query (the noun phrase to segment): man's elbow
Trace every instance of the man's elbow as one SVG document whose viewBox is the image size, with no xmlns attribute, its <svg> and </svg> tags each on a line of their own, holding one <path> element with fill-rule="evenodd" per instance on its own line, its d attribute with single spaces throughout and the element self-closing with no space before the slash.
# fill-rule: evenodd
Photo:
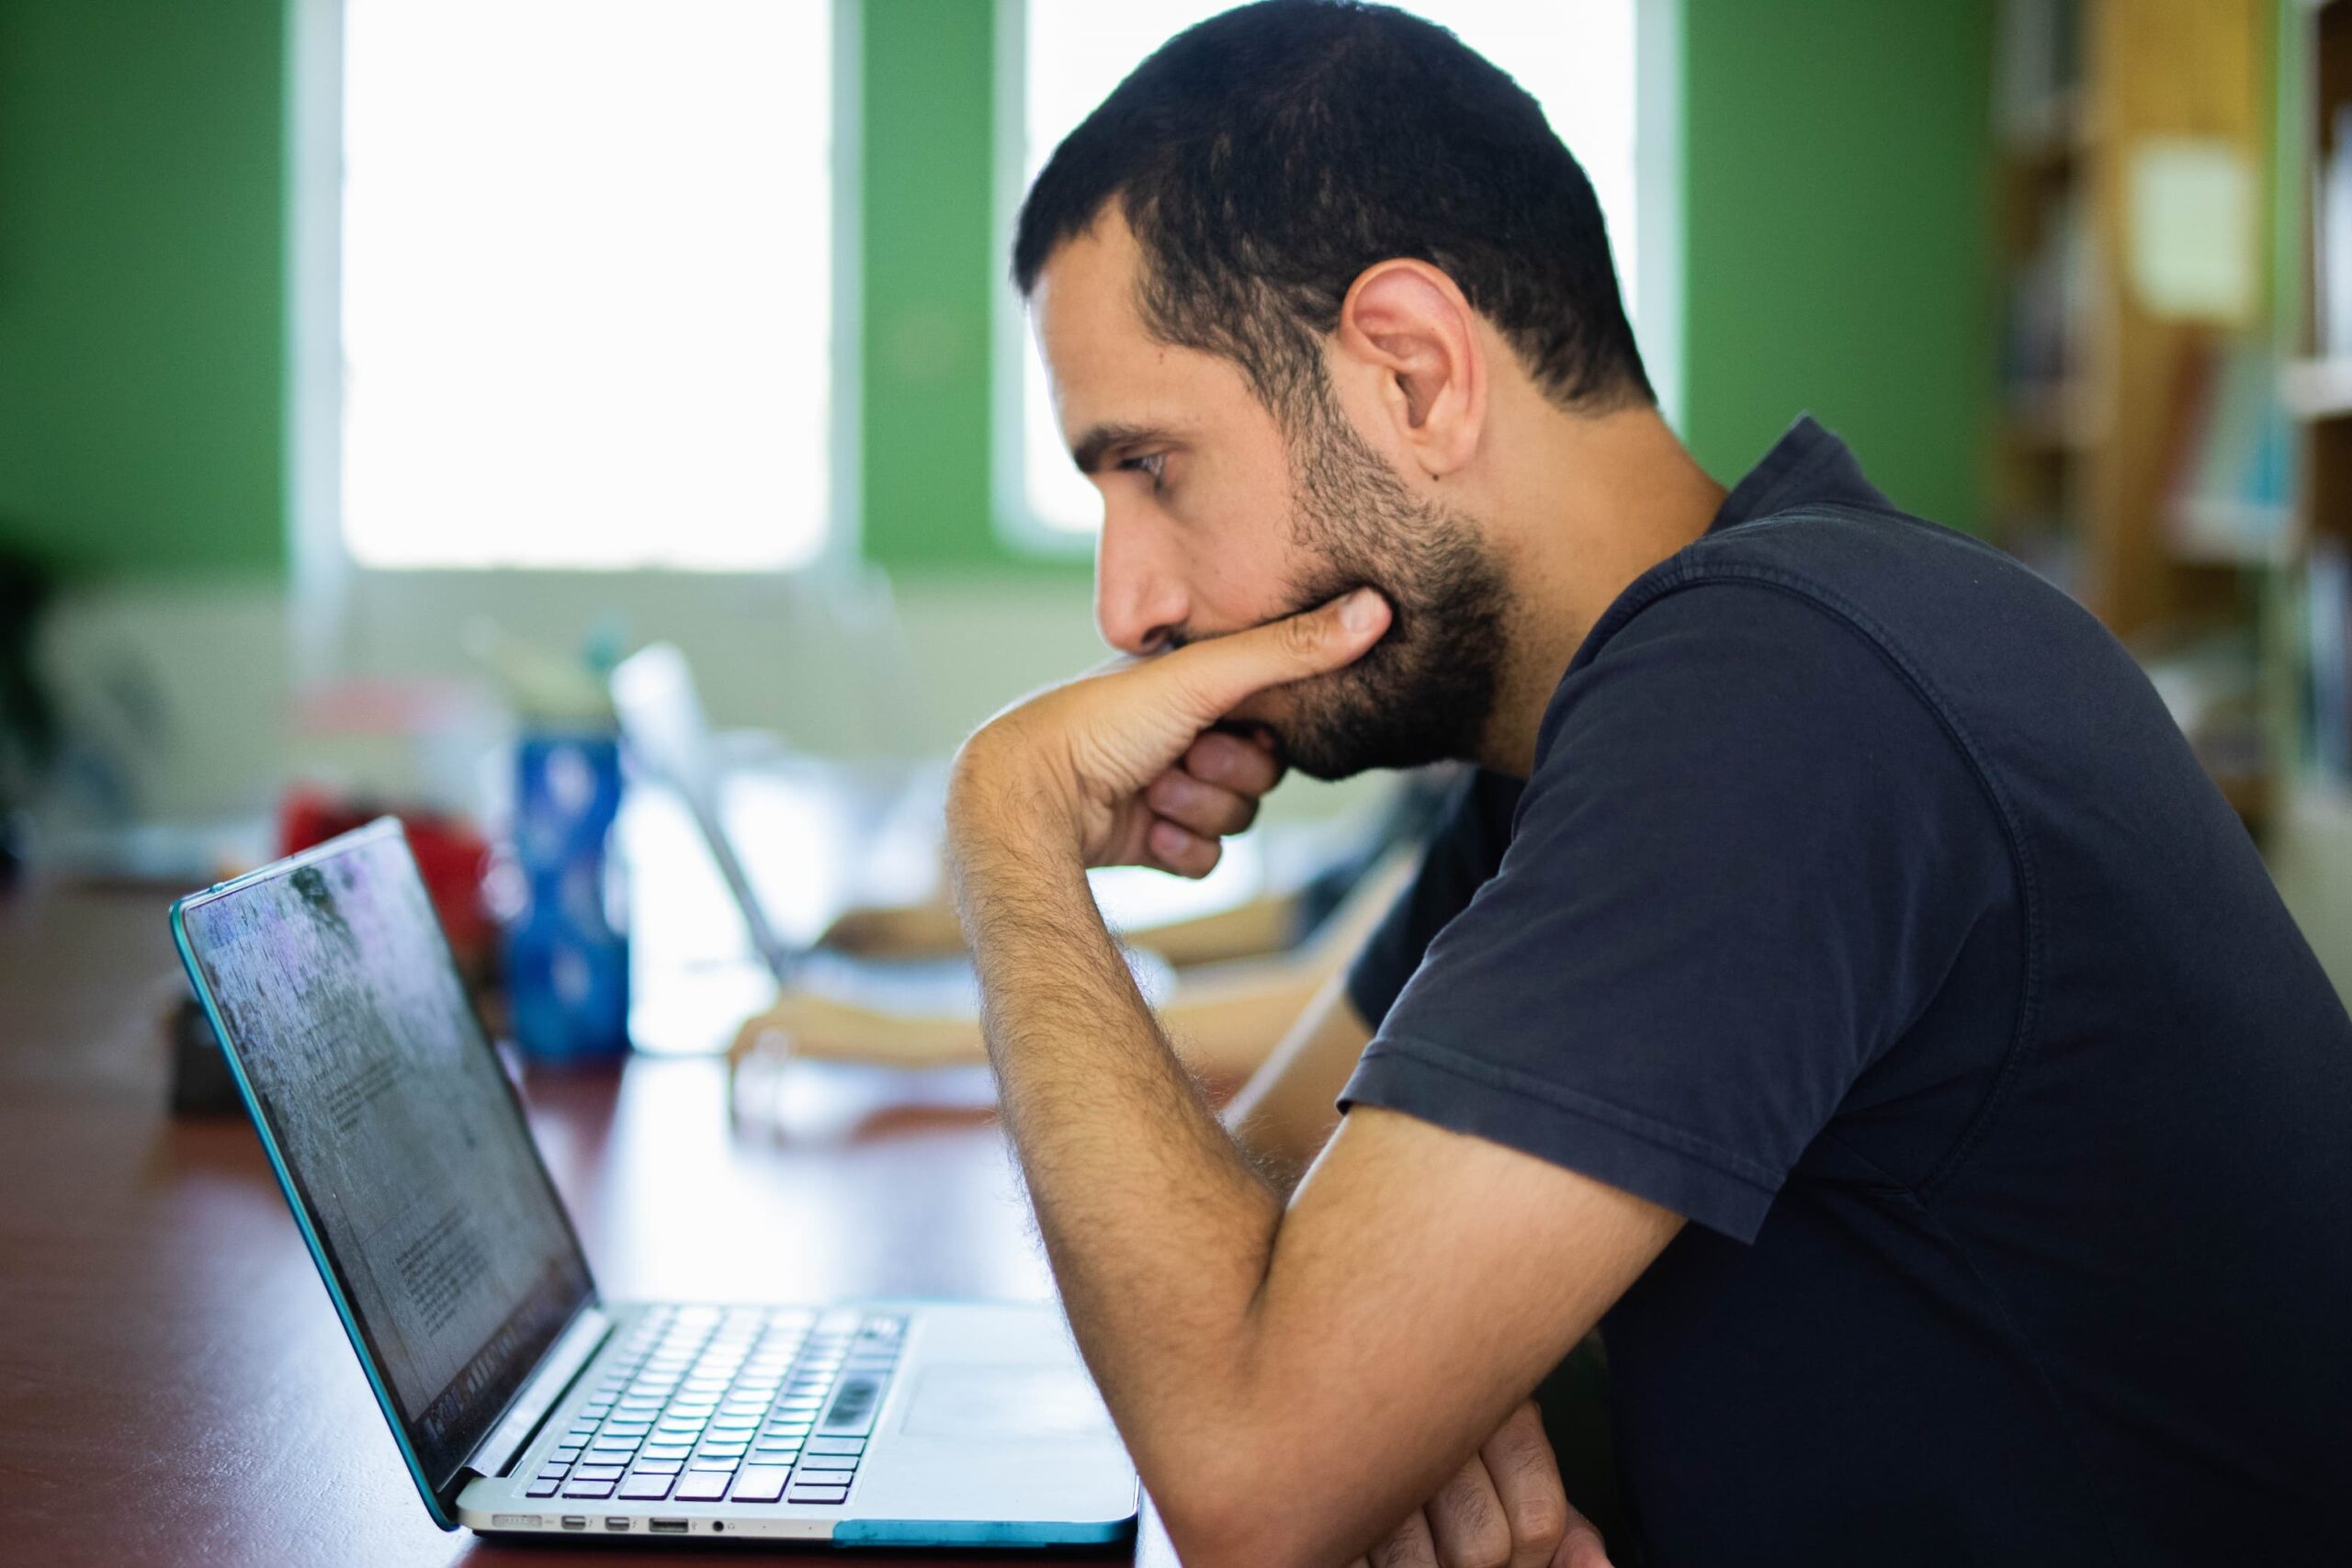
<svg viewBox="0 0 2352 1568">
<path fill-rule="evenodd" d="M 1283 1518 L 1289 1506 L 1278 1492 L 1261 1492 L 1253 1497 L 1236 1497 L 1205 1508 L 1189 1502 L 1172 1506 L 1154 1494 L 1154 1503 L 1179 1561 L 1187 1568 L 1327 1568 L 1328 1552 L 1319 1556 L 1294 1521 Z"/>
<path fill-rule="evenodd" d="M 1174 1467 L 1161 1479 L 1148 1478 L 1155 1508 L 1184 1568 L 1322 1568 L 1353 1554 L 1334 1540 L 1340 1533 L 1300 1483 L 1295 1465 L 1274 1454 L 1254 1454 L 1244 1445 L 1231 1445 L 1204 1461 Z"/>
</svg>

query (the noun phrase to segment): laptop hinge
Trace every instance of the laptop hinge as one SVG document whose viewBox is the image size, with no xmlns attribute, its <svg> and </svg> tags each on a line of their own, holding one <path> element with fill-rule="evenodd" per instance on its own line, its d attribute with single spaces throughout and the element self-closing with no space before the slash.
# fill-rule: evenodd
<svg viewBox="0 0 2352 1568">
<path fill-rule="evenodd" d="M 500 1423 L 469 1457 L 466 1467 L 482 1476 L 500 1476 L 600 1347 L 613 1325 L 613 1320 L 598 1307 L 584 1308 L 545 1356 L 522 1393 Z"/>
</svg>

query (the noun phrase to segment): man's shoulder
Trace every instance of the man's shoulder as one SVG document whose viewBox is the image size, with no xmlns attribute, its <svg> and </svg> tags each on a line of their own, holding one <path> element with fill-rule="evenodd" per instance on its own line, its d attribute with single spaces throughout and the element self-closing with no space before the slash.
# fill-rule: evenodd
<svg viewBox="0 0 2352 1568">
<path fill-rule="evenodd" d="M 1988 701 L 2008 705 L 2031 694 L 2018 660 L 2030 657 L 2041 681 L 2085 692 L 2140 679 L 2129 659 L 2085 607 L 2013 558 L 1972 536 L 1889 507 L 1814 502 L 1713 531 L 1645 572 L 1621 594 L 1589 634 L 1561 683 L 1563 698 L 1581 682 L 1598 683 L 1631 675 L 1648 681 L 1700 681 L 1756 660 L 1787 677 L 1767 684 L 1770 701 L 1828 705 L 1849 715 L 1873 702 L 1923 703 L 1960 728 Z"/>
<path fill-rule="evenodd" d="M 1710 532 L 1656 568 L 1630 588 L 1621 604 L 1636 613 L 1665 594 L 1693 588 L 1747 584 L 1771 587 L 1850 618 L 1878 623 L 1885 634 L 1898 633 L 1916 609 L 1959 592 L 1977 598 L 1996 597 L 2036 614 L 2089 619 L 2075 602 L 2007 553 L 1968 534 L 1887 506 L 1815 502 Z"/>
<path fill-rule="evenodd" d="M 1902 514 L 1838 506 L 1791 510 L 1711 533 L 1634 580 L 1589 632 L 1560 683 L 1552 716 L 1558 719 L 1582 701 L 1601 697 L 1654 706 L 1661 725 L 1706 711 L 1702 695 L 1730 684 L 1745 688 L 1748 702 L 1775 708 L 1832 705 L 1847 715 L 1875 704 L 1920 702 L 1926 695 L 1908 675 L 1919 663 L 1914 646 L 1934 639 L 1920 633 L 1914 605 L 1935 595 L 1938 582 L 1966 574 L 1997 575 L 2005 559 L 1965 537 Z"/>
</svg>

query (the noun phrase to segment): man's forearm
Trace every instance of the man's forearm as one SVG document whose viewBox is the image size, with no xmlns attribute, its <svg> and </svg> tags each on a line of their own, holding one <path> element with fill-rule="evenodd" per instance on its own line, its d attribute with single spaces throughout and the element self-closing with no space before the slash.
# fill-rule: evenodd
<svg viewBox="0 0 2352 1568">
<path fill-rule="evenodd" d="M 1206 1441 L 1227 1412 L 1219 1407 L 1247 1366 L 1246 1332 L 1282 1213 L 1282 1199 L 1240 1154 L 1167 1044 L 1095 908 L 1081 869 L 1068 855 L 1027 849 L 1019 834 L 998 831 L 978 839 L 957 858 L 957 890 L 984 993 L 983 1023 L 1007 1121 L 1075 1335 L 1147 1476 L 1196 1438 Z"/>
</svg>

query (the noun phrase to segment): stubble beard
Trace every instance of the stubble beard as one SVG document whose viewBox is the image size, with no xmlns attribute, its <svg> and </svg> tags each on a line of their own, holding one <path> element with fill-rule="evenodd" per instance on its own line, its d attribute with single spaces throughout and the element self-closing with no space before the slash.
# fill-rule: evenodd
<svg viewBox="0 0 2352 1568">
<path fill-rule="evenodd" d="M 1286 764 L 1312 777 L 1330 781 L 1375 768 L 1405 768 L 1479 755 L 1497 703 L 1513 602 L 1503 573 L 1476 526 L 1460 513 L 1414 497 L 1328 400 L 1306 423 L 1293 525 L 1294 542 L 1317 563 L 1292 582 L 1293 610 L 1308 608 L 1369 584 L 1387 598 L 1393 621 L 1380 641 L 1353 665 L 1291 686 L 1288 716 L 1272 726 Z"/>
</svg>

